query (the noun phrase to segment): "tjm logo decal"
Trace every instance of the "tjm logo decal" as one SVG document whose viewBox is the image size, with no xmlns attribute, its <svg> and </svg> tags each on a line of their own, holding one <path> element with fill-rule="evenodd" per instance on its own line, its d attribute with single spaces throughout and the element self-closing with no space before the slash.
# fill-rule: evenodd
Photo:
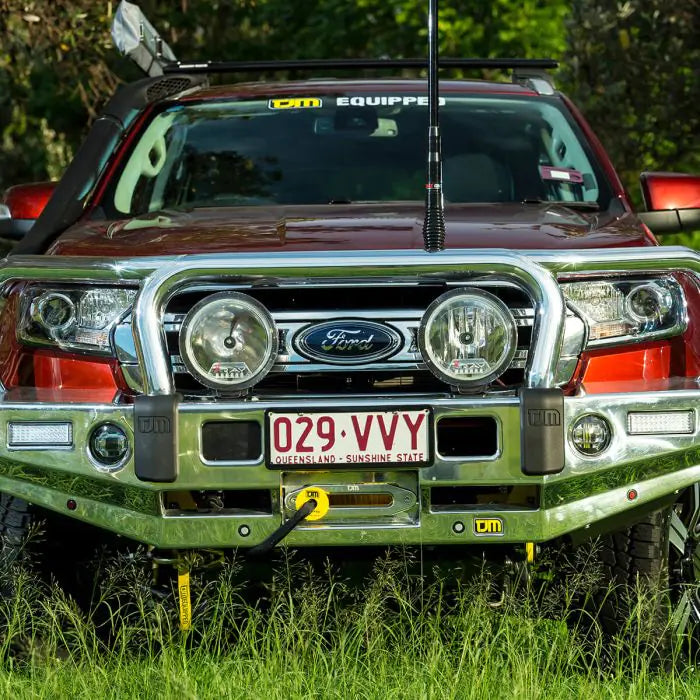
<svg viewBox="0 0 700 700">
<path fill-rule="evenodd" d="M 528 409 L 528 424 L 533 427 L 553 427 L 561 425 L 561 417 L 559 411 L 555 409 Z"/>
<path fill-rule="evenodd" d="M 138 432 L 144 434 L 169 434 L 171 431 L 171 425 L 169 417 L 153 416 L 148 417 L 139 417 L 137 425 L 138 427 Z"/>
<path fill-rule="evenodd" d="M 270 99 L 268 105 L 269 109 L 279 110 L 284 109 L 315 108 L 322 108 L 322 101 L 320 98 L 312 97 L 297 97 L 295 98 L 282 98 Z"/>
<path fill-rule="evenodd" d="M 503 521 L 499 518 L 474 518 L 474 534 L 478 536 L 500 536 L 504 534 Z"/>
</svg>

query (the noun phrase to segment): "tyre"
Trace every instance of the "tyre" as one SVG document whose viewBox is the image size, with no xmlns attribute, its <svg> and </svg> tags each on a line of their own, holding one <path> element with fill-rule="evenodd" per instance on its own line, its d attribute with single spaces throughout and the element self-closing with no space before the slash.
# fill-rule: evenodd
<svg viewBox="0 0 700 700">
<path fill-rule="evenodd" d="M 635 634 L 646 647 L 665 654 L 675 648 L 690 655 L 697 651 L 697 640 L 700 624 L 700 597 L 697 592 L 700 581 L 700 484 L 695 484 L 672 506 L 651 513 L 630 527 L 603 537 L 600 555 L 605 577 L 613 586 L 605 593 L 599 611 L 599 621 L 605 633 L 617 635 Z"/>
<path fill-rule="evenodd" d="M 20 559 L 28 537 L 33 518 L 30 504 L 23 500 L 7 494 L 1 493 L 0 498 L 0 537 L 2 541 L 2 558 L 3 566 L 10 565 Z"/>
<path fill-rule="evenodd" d="M 14 565 L 25 560 L 28 552 L 27 548 L 33 516 L 31 506 L 24 500 L 2 493 L 0 497 L 0 596 L 7 599 L 12 598 L 14 594 L 15 583 L 12 569 Z"/>
<path fill-rule="evenodd" d="M 0 493 L 0 595 L 12 598 L 14 585 L 13 566 L 20 565 L 46 584 L 56 583 L 81 605 L 88 605 L 93 592 L 94 582 L 94 569 L 98 548 L 102 543 L 101 532 L 76 520 L 37 507 L 9 494 Z"/>
</svg>

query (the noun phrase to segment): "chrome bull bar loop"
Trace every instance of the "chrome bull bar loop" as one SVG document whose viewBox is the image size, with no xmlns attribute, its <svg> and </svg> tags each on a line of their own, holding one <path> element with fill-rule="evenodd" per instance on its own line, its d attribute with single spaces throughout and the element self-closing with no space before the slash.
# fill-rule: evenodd
<svg viewBox="0 0 700 700">
<path fill-rule="evenodd" d="M 533 388 L 548 388 L 554 386 L 554 375 L 562 339 L 565 310 L 563 296 L 553 274 L 524 255 L 505 250 L 445 251 L 436 256 L 420 251 L 387 251 L 320 253 L 226 254 L 214 256 L 186 256 L 165 265 L 144 281 L 133 310 L 133 324 L 136 353 L 143 372 L 144 392 L 150 396 L 171 394 L 175 391 L 162 322 L 166 304 L 178 291 L 194 283 L 218 281 L 243 282 L 277 281 L 281 279 L 338 280 L 378 278 L 393 279 L 409 278 L 467 280 L 475 275 L 497 276 L 518 284 L 530 295 L 536 310 L 533 333 L 533 352 L 526 373 L 526 386 Z"/>
<path fill-rule="evenodd" d="M 548 250 L 511 251 L 498 249 L 450 250 L 433 255 L 419 250 L 381 250 L 365 252 L 271 253 L 246 253 L 127 258 L 69 257 L 45 255 L 9 257 L 0 266 L 0 287 L 11 281 L 22 280 L 36 282 L 141 285 L 133 315 L 134 340 L 146 393 L 150 395 L 172 394 L 174 387 L 162 327 L 164 306 L 172 295 L 187 285 L 212 280 L 250 282 L 276 279 L 327 278 L 432 278 L 467 279 L 474 275 L 497 275 L 520 284 L 531 296 L 536 308 L 532 353 L 524 384 L 531 388 L 552 388 L 562 338 L 565 304 L 556 278 L 585 276 L 599 273 L 688 271 L 700 278 L 700 254 L 685 247 L 654 247 L 556 251 Z"/>
</svg>

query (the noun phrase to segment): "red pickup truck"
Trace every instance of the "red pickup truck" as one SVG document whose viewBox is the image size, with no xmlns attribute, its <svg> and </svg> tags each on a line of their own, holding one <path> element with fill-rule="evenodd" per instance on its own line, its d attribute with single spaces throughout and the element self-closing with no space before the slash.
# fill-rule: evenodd
<svg viewBox="0 0 700 700">
<path fill-rule="evenodd" d="M 531 562 L 541 544 L 603 536 L 603 562 L 617 581 L 633 582 L 637 574 L 666 577 L 679 631 L 700 619 L 696 589 L 700 504 L 700 256 L 690 249 L 659 247 L 651 231 L 696 226 L 700 209 L 700 177 L 647 173 L 641 180 L 649 213 L 636 214 L 604 150 L 579 112 L 543 75 L 515 70 L 513 83 L 452 80 L 440 84 L 446 250 L 426 253 L 422 231 L 427 100 L 424 80 L 330 78 L 208 87 L 205 67 L 174 64 L 163 74 L 123 87 L 107 106 L 58 185 L 13 188 L 5 198 L 5 230 L 26 228 L 51 194 L 37 221 L 0 268 L 0 416 L 4 435 L 0 448 L 0 529 L 15 543 L 38 510 L 49 509 L 179 556 L 187 550 L 213 548 L 263 549 L 281 541 L 296 547 L 411 544 L 484 547 L 497 545 L 505 555 Z"/>
</svg>

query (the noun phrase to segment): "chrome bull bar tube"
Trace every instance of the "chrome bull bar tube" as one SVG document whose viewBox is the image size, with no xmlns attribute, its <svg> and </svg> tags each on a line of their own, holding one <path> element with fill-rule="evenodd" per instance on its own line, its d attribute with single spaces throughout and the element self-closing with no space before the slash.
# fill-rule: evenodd
<svg viewBox="0 0 700 700">
<path fill-rule="evenodd" d="M 255 254 L 237 254 L 186 257 L 163 266 L 145 281 L 134 307 L 133 320 L 135 347 L 143 372 L 145 393 L 151 396 L 174 393 L 174 387 L 162 325 L 162 318 L 167 301 L 178 291 L 193 282 L 220 280 L 247 281 L 265 279 L 294 278 L 327 279 L 428 277 L 433 276 L 467 279 L 474 274 L 498 276 L 519 283 L 531 296 L 536 310 L 532 359 L 526 374 L 526 386 L 534 388 L 548 388 L 554 386 L 554 374 L 562 338 L 565 308 L 562 294 L 554 276 L 544 267 L 519 254 L 508 251 L 483 250 L 479 251 L 446 251 L 437 256 L 420 251 L 383 251 L 356 253 L 271 254 L 263 256 Z"/>
<path fill-rule="evenodd" d="M 549 250 L 511 251 L 496 249 L 444 251 L 436 255 L 414 250 L 356 252 L 194 255 L 173 257 L 114 258 L 43 256 L 16 256 L 5 260 L 0 270 L 0 285 L 17 280 L 65 283 L 141 284 L 134 310 L 134 339 L 147 395 L 172 394 L 174 390 L 161 323 L 164 306 L 172 295 L 187 284 L 209 280 L 252 281 L 264 279 L 291 278 L 395 277 L 422 276 L 427 279 L 432 276 L 468 279 L 471 274 L 495 274 L 520 283 L 531 295 L 536 306 L 532 356 L 524 383 L 531 388 L 552 387 L 563 331 L 564 301 L 556 280 L 557 276 L 582 276 L 603 272 L 609 275 L 618 272 L 684 270 L 700 275 L 700 253 L 678 246 L 661 248 L 553 251 Z"/>
</svg>

